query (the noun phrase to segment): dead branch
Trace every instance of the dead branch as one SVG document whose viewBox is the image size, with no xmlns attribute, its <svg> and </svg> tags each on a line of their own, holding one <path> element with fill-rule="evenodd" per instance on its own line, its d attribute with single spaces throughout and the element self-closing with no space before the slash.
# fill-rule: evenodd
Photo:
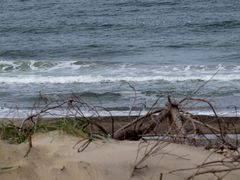
<svg viewBox="0 0 240 180">
<path fill-rule="evenodd" d="M 179 100 L 179 104 L 181 104 L 185 101 L 196 101 L 203 102 L 207 103 L 212 110 L 216 118 L 217 117 L 219 116 L 217 114 L 214 107 L 213 106 L 208 100 L 199 98 L 187 97 L 185 98 L 180 101 Z"/>
<path fill-rule="evenodd" d="M 24 158 L 27 157 L 31 150 L 33 146 L 32 145 L 32 137 L 33 136 L 29 135 L 28 140 L 28 146 L 29 144 L 28 149 L 25 155 L 24 154 Z"/>
<path fill-rule="evenodd" d="M 213 80 L 213 79 L 217 74 L 219 72 L 219 68 L 211 77 L 196 89 L 188 96 L 186 97 L 188 98 L 192 98 L 194 96 L 205 86 L 212 80 Z M 180 102 L 181 104 L 181 101 Z"/>
<path fill-rule="evenodd" d="M 170 144 L 170 142 L 158 141 L 152 144 L 151 142 L 147 142 L 147 144 L 141 147 L 141 144 L 145 142 L 140 142 L 139 145 L 136 158 L 135 160 L 134 167 L 131 174 L 131 177 L 133 177 L 136 170 L 141 169 L 147 167 L 147 165 L 141 166 L 140 165 L 147 160 L 147 159 L 163 149 L 164 148 Z M 142 149 L 144 151 L 142 155 L 141 153 Z"/>
<path fill-rule="evenodd" d="M 198 172 L 191 176 L 186 179 L 188 180 L 193 179 L 195 177 L 200 175 L 212 173 L 212 174 L 224 172 L 230 172 L 238 170 L 240 170 L 240 167 L 234 167 L 236 168 L 232 168 L 220 169 L 215 169 L 205 170 Z"/>
<path fill-rule="evenodd" d="M 63 106 L 64 105 L 72 102 L 72 100 L 68 100 L 66 101 L 65 101 L 59 104 L 52 106 L 51 107 L 52 103 L 52 102 L 48 104 L 42 109 L 40 111 L 30 115 L 22 121 L 20 128 L 21 129 L 22 129 L 24 125 L 27 121 L 32 121 L 33 123 L 33 119 L 50 110 L 55 109 L 56 109 Z"/>
<path fill-rule="evenodd" d="M 127 82 L 128 86 L 133 90 L 134 94 L 134 98 L 131 106 L 130 107 L 129 113 L 128 116 L 129 118 L 132 112 L 132 109 L 136 102 L 137 96 L 136 90 L 135 87 L 130 84 L 130 82 Z"/>
</svg>

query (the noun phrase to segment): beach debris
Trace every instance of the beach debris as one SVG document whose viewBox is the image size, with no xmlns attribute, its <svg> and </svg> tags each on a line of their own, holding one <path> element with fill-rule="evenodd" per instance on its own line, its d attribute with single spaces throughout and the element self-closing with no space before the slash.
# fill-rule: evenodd
<svg viewBox="0 0 240 180">
<path fill-rule="evenodd" d="M 47 130 L 60 130 L 75 136 L 81 135 L 81 139 L 72 147 L 80 153 L 87 149 L 92 142 L 97 139 L 103 140 L 111 137 L 118 140 L 139 140 L 139 146 L 137 152 L 130 179 L 139 171 L 148 167 L 147 160 L 155 155 L 160 153 L 164 154 L 169 153 L 164 150 L 171 142 L 193 145 L 197 146 L 204 141 L 205 149 L 213 151 L 213 153 L 221 153 L 226 159 L 217 162 L 205 161 L 200 165 L 196 167 L 191 168 L 192 171 L 195 168 L 196 172 L 187 179 L 192 179 L 203 174 L 214 174 L 215 176 L 223 173 L 227 173 L 240 169 L 240 161 L 238 149 L 239 145 L 238 138 L 234 138 L 228 133 L 237 134 L 236 126 L 232 123 L 225 121 L 223 117 L 219 117 L 212 103 L 208 99 L 195 98 L 191 96 L 186 97 L 181 100 L 177 100 L 168 95 L 164 107 L 159 107 L 157 103 L 159 99 L 155 101 L 148 112 L 143 115 L 140 115 L 133 118 L 131 114 L 137 98 L 135 88 L 130 84 L 127 85 L 135 92 L 133 102 L 132 100 L 126 123 L 116 129 L 117 122 L 108 109 L 100 106 L 93 106 L 84 101 L 79 97 L 75 95 L 65 100 L 53 101 L 49 98 L 47 102 L 44 100 L 44 107 L 37 111 L 33 111 L 24 119 L 23 119 L 19 127 L 13 124 L 3 125 L 1 131 L 1 138 L 10 139 L 14 143 L 20 143 L 26 140 L 28 141 L 28 149 L 24 157 L 28 157 L 33 146 L 32 139 L 32 135 L 39 130 L 49 131 Z M 200 102 L 208 105 L 214 115 L 210 118 L 201 116 L 197 116 L 185 111 L 184 106 L 188 102 Z M 42 117 L 56 109 L 68 109 L 68 115 L 62 118 L 58 125 L 46 127 L 41 125 Z M 109 114 L 110 120 L 108 123 L 112 128 L 106 130 L 104 126 L 100 123 L 103 118 L 99 113 L 99 109 L 103 110 Z M 216 169 L 208 169 L 208 166 L 219 165 L 224 167 Z M 214 140 L 207 136 L 205 132 L 209 132 L 215 136 Z M 174 173 L 180 171 L 190 170 L 191 169 L 177 169 L 168 173 Z M 85 116 L 83 109 L 93 114 L 89 117 Z M 155 137 L 155 142 L 145 137 Z M 196 137 L 201 136 L 200 143 Z M 158 178 L 163 179 L 162 172 Z M 235 166 L 230 166 L 231 162 Z M 17 137 L 12 138 L 13 135 Z"/>
</svg>

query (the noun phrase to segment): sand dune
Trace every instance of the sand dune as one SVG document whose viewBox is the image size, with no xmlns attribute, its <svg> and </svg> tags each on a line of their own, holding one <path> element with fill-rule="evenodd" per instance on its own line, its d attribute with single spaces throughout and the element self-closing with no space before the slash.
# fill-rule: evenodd
<svg viewBox="0 0 240 180">
<path fill-rule="evenodd" d="M 170 171 L 182 168 L 186 168 L 195 167 L 203 162 L 208 157 L 208 161 L 221 159 L 224 157 L 218 154 L 214 154 L 201 148 L 191 147 L 186 145 L 170 144 L 164 148 L 152 157 L 149 158 L 143 165 L 147 165 L 147 167 L 135 171 L 133 178 L 131 176 L 135 161 L 139 142 L 135 141 L 121 141 L 109 140 L 103 141 L 99 140 L 92 143 L 82 152 L 78 154 L 77 149 L 83 144 L 81 143 L 74 148 L 72 147 L 79 141 L 79 137 L 75 137 L 61 133 L 57 131 L 44 134 L 35 134 L 33 137 L 33 147 L 29 155 L 25 158 L 23 157 L 28 148 L 28 143 L 23 143 L 19 145 L 10 145 L 3 141 L 0 141 L 0 168 L 9 166 L 14 168 L 8 169 L 0 170 L 0 180 L 7 180 L 11 179 L 18 180 L 31 180 L 35 179 L 48 180 L 64 180 L 68 179 L 75 180 L 127 180 L 125 179 L 159 180 L 162 173 L 162 180 L 183 180 L 195 173 L 197 170 L 174 172 L 176 173 L 169 173 Z M 228 174 L 225 179 L 237 180 L 240 174 L 240 171 L 235 171 Z M 216 179 L 216 177 L 211 174 L 198 176 L 193 179 Z"/>
</svg>

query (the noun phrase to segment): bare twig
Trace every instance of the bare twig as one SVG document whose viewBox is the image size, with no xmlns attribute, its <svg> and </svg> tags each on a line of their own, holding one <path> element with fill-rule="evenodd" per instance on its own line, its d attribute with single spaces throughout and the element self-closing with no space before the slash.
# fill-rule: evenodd
<svg viewBox="0 0 240 180">
<path fill-rule="evenodd" d="M 130 105 L 129 115 L 128 113 L 129 118 L 132 112 L 132 109 L 134 106 L 136 102 L 137 96 L 136 90 L 134 86 L 133 86 L 128 82 L 127 81 L 128 86 L 133 90 L 134 94 L 134 98 L 131 106 Z"/>
<path fill-rule="evenodd" d="M 24 158 L 27 157 L 31 150 L 33 146 L 32 145 L 32 137 L 33 136 L 29 135 L 28 140 L 28 145 L 29 143 L 28 149 L 25 155 L 24 154 Z"/>
<path fill-rule="evenodd" d="M 229 172 L 233 171 L 240 170 L 240 167 L 236 167 L 234 168 L 219 169 L 213 169 L 200 171 L 191 176 L 186 179 L 188 180 L 193 179 L 195 177 L 200 175 L 212 173 L 212 174 L 224 172 Z"/>
</svg>

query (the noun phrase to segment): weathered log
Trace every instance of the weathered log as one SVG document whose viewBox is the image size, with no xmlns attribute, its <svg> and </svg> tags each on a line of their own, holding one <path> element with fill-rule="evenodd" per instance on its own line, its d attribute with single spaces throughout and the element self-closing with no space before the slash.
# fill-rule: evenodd
<svg viewBox="0 0 240 180">
<path fill-rule="evenodd" d="M 142 135 L 147 134 L 153 131 L 159 125 L 164 121 L 168 121 L 169 123 L 169 131 L 173 131 L 172 126 L 177 127 L 173 130 L 178 130 L 173 133 L 178 134 L 184 136 L 186 135 L 186 131 L 184 125 L 181 115 L 179 111 L 179 105 L 176 101 L 172 101 L 169 96 L 168 101 L 168 102 L 164 108 L 158 109 L 150 112 L 143 116 L 141 116 L 135 119 L 131 122 L 127 124 L 119 129 L 114 133 L 114 138 L 117 139 L 125 139 L 130 136 L 129 135 L 134 137 Z M 155 115 L 154 117 L 152 116 Z"/>
<path fill-rule="evenodd" d="M 186 131 L 184 126 L 183 119 L 182 120 L 181 115 L 179 111 L 179 106 L 178 102 L 174 101 L 173 102 L 169 96 L 168 99 L 168 103 L 167 105 L 169 109 L 170 114 L 170 118 L 169 119 L 171 124 L 173 124 L 177 129 L 176 128 L 177 132 L 175 133 L 182 135 L 182 136 L 186 135 Z"/>
<path fill-rule="evenodd" d="M 155 114 L 160 113 L 165 110 L 162 107 L 161 109 L 157 109 L 153 111 L 149 112 L 145 115 L 138 117 L 129 123 L 122 127 L 116 131 L 115 130 L 114 137 L 116 139 L 125 139 L 123 138 L 127 136 L 125 135 L 134 131 L 134 130 L 139 131 L 145 132 L 144 131 L 144 129 L 142 129 L 147 127 L 144 125 L 146 122 L 146 119 L 150 117 Z M 148 123 L 152 126 L 148 131 L 149 133 L 149 130 L 155 128 L 156 124 L 156 121 L 150 118 L 150 121 L 147 122 Z M 139 123 L 139 125 L 136 124 Z M 139 128 L 140 127 L 142 128 Z"/>
</svg>

